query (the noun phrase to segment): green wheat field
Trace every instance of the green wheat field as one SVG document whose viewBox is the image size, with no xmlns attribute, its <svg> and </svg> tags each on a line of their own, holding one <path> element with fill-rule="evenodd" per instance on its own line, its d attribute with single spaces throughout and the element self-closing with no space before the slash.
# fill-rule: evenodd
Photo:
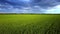
<svg viewBox="0 0 60 34">
<path fill-rule="evenodd" d="M 48 14 L 50 15 L 46 14 L 0 14 L 0 34 L 60 34 L 60 15 L 56 15 L 50 14 L 52 15 Z"/>
</svg>

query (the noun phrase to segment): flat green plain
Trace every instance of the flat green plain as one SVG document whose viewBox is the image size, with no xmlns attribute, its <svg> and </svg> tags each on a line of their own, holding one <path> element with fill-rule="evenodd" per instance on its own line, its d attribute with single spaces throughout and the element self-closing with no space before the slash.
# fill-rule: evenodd
<svg viewBox="0 0 60 34">
<path fill-rule="evenodd" d="M 40 15 L 32 14 L 34 15 L 26 14 L 28 15 L 24 14 L 23 15 L 21 14 L 14 15 L 10 14 L 12 15 L 0 15 L 0 34 L 60 34 L 60 29 L 59 31 L 60 27 L 60 15 Z"/>
</svg>

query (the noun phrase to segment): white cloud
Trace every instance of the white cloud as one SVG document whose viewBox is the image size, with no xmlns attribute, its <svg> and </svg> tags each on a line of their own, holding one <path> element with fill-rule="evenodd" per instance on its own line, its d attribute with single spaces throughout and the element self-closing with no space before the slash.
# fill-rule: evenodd
<svg viewBox="0 0 60 34">
<path fill-rule="evenodd" d="M 52 8 L 48 9 L 47 9 L 45 13 L 50 13 L 55 14 L 53 13 L 58 14 L 60 13 L 60 5 L 57 5 Z"/>
<path fill-rule="evenodd" d="M 53 7 L 48 7 L 48 9 L 44 9 L 39 6 L 34 6 L 33 8 L 31 7 L 22 7 L 22 9 L 16 8 L 12 7 L 14 6 L 9 6 L 8 9 L 6 9 L 0 8 L 0 13 L 46 13 L 50 14 L 48 13 L 53 14 L 59 14 L 60 12 L 60 5 L 57 5 Z"/>
</svg>

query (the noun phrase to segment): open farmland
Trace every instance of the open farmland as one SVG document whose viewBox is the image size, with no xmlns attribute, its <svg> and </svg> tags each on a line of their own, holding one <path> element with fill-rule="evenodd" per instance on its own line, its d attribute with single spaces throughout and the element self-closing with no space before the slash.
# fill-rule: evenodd
<svg viewBox="0 0 60 34">
<path fill-rule="evenodd" d="M 24 15 L 20 14 L 14 14 L 16 15 L 12 14 L 14 15 L 10 14 L 12 15 L 5 15 L 7 14 L 2 15 L 1 13 L 0 18 L 0 34 L 60 34 L 60 29 L 59 31 L 60 27 L 60 15 L 41 15 L 43 14 L 39 15 L 33 14 L 32 15 L 28 14 L 22 14 Z"/>
</svg>

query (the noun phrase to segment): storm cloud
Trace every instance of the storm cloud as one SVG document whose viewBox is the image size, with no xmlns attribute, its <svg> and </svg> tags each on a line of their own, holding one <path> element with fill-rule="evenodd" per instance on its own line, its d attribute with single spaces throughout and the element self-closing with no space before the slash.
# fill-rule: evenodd
<svg viewBox="0 0 60 34">
<path fill-rule="evenodd" d="M 60 0 L 0 0 L 0 13 L 60 13 L 60 8 L 57 7 L 60 7 Z M 28 1 L 29 1 L 29 2 L 28 3 Z M 56 8 L 55 9 L 55 7 L 56 7 Z"/>
</svg>

